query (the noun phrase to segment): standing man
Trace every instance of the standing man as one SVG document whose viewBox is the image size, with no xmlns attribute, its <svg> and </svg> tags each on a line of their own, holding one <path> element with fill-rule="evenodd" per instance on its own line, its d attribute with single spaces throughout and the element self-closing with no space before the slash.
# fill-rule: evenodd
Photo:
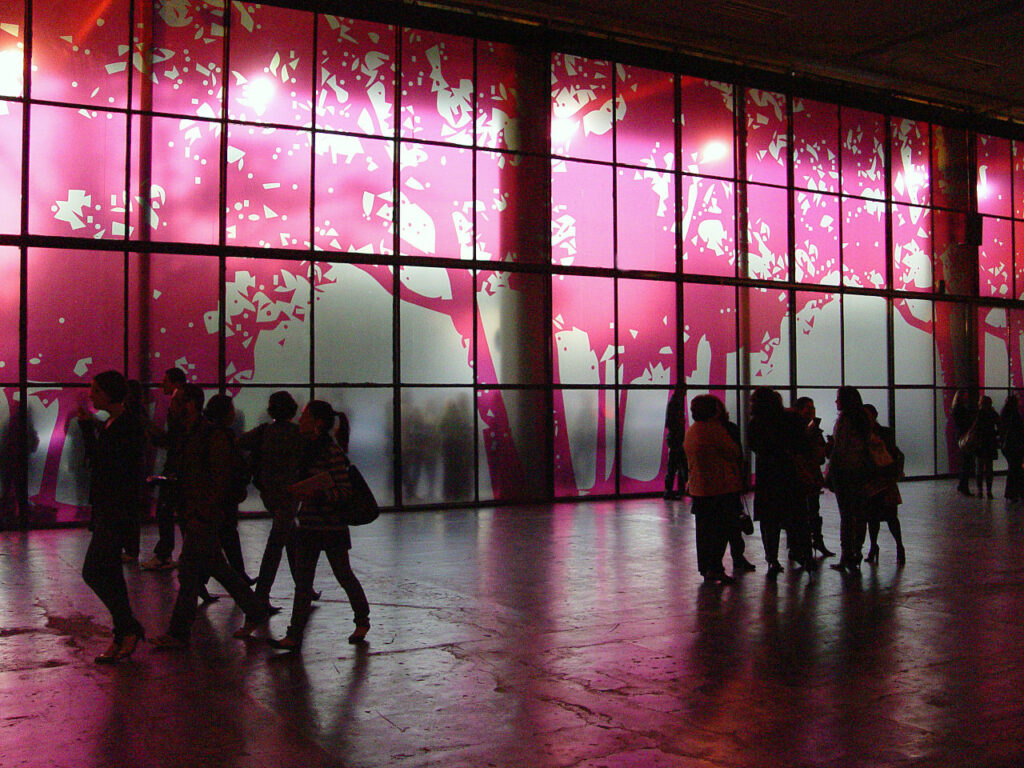
<svg viewBox="0 0 1024 768">
<path fill-rule="evenodd" d="M 820 513 L 820 496 L 824 483 L 822 468 L 826 457 L 826 443 L 823 431 L 820 426 L 821 419 L 816 416 L 816 409 L 813 399 L 807 396 L 798 398 L 794 409 L 804 427 L 805 436 L 804 451 L 798 455 L 798 472 L 805 494 L 812 541 L 812 549 L 820 552 L 822 556 L 829 557 L 835 554 L 826 547 L 822 536 L 823 519 Z"/>
<path fill-rule="evenodd" d="M 183 412 L 183 434 L 177 465 L 179 498 L 183 541 L 178 564 L 179 587 L 167 632 L 151 641 L 160 649 L 183 649 L 187 646 L 199 599 L 207 578 L 212 577 L 222 585 L 244 612 L 246 624 L 259 625 L 269 616 L 266 606 L 259 601 L 243 577 L 232 569 L 225 558 L 218 535 L 231 489 L 232 473 L 232 445 L 225 430 L 213 428 L 202 419 L 204 392 L 196 384 L 186 384 L 181 389 Z"/>
<path fill-rule="evenodd" d="M 164 479 L 160 484 L 156 510 L 156 518 L 159 536 L 154 551 L 154 556 L 140 565 L 145 570 L 170 570 L 177 566 L 172 558 L 175 542 L 175 522 L 179 505 L 178 491 L 175 478 L 183 433 L 183 407 L 181 391 L 187 381 L 182 369 L 175 367 L 167 370 L 161 383 L 161 390 L 169 399 L 165 429 L 152 426 L 150 435 L 153 445 L 167 449 L 162 474 Z"/>
</svg>

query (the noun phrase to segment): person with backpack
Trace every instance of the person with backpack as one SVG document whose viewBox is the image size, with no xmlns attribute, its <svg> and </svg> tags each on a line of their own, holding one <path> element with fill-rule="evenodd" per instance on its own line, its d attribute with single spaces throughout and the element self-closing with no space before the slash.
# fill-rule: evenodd
<svg viewBox="0 0 1024 768">
<path fill-rule="evenodd" d="M 308 403 L 301 413 L 299 427 L 304 443 L 300 463 L 300 481 L 291 487 L 292 493 L 301 500 L 293 539 L 295 548 L 295 593 L 290 624 L 284 638 L 268 640 L 272 647 L 293 652 L 300 651 L 304 633 L 311 611 L 312 586 L 320 553 L 325 553 L 340 586 L 345 590 L 354 613 L 355 629 L 347 640 L 352 644 L 364 642 L 370 627 L 368 602 L 361 584 L 352 569 L 349 559 L 351 540 L 348 526 L 344 521 L 345 501 L 353 497 L 348 457 L 331 436 L 336 417 L 332 406 L 325 401 L 313 400 Z"/>
</svg>

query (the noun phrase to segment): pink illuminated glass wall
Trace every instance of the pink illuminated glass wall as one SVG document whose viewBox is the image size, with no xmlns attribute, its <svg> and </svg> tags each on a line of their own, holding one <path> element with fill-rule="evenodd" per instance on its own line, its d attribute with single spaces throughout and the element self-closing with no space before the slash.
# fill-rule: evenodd
<svg viewBox="0 0 1024 768">
<path fill-rule="evenodd" d="M 276 389 L 332 401 L 352 422 L 351 453 L 384 503 L 404 506 L 657 492 L 665 469 L 664 412 L 673 388 L 718 394 L 741 422 L 750 388 L 761 385 L 815 398 L 828 427 L 834 387 L 855 384 L 897 430 L 915 476 L 948 472 L 950 441 L 946 425 L 952 390 L 964 383 L 961 350 L 977 350 L 976 382 L 998 399 L 1024 383 L 1024 162 L 1020 142 L 730 82 L 492 40 L 251 3 L 187 0 L 54 3 L 0 3 L 0 196 L 0 429 L 7 436 L 18 411 L 27 415 L 27 485 L 37 524 L 82 518 L 88 480 L 74 416 L 93 374 L 116 367 L 152 386 L 173 365 L 211 392 L 224 388 L 237 399 L 240 429 L 265 420 L 266 397 Z M 950 157 L 974 158 L 968 179 L 963 171 Z M 166 406 L 152 389 L 157 422 Z M 967 247 L 977 229 L 977 256 Z"/>
</svg>

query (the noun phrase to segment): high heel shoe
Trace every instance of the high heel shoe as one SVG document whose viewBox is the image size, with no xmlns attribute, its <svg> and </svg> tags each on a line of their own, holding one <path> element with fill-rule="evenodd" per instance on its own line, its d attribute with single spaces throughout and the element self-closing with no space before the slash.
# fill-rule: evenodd
<svg viewBox="0 0 1024 768">
<path fill-rule="evenodd" d="M 286 651 L 290 653 L 295 653 L 301 650 L 301 641 L 293 636 L 287 635 L 280 640 L 273 638 L 269 638 L 266 643 L 273 648 Z"/>
<path fill-rule="evenodd" d="M 781 573 L 783 573 L 785 569 L 776 561 L 770 561 L 768 567 L 766 577 L 773 580 Z"/>
<path fill-rule="evenodd" d="M 906 553 L 905 549 L 903 545 L 899 545 L 897 548 L 897 565 L 901 566 L 905 565 L 906 561 Z"/>
<path fill-rule="evenodd" d="M 835 556 L 835 552 L 829 550 L 822 539 L 819 538 L 814 541 L 812 549 L 820 552 L 823 557 L 830 557 Z"/>
<path fill-rule="evenodd" d="M 94 658 L 95 663 L 104 664 L 114 663 L 120 656 L 122 647 L 120 641 L 114 640 L 106 650 Z"/>
<path fill-rule="evenodd" d="M 120 649 L 117 656 L 117 660 L 119 660 L 131 657 L 138 645 L 144 638 L 144 632 L 140 630 L 135 634 L 126 634 L 122 640 Z"/>
<path fill-rule="evenodd" d="M 879 557 L 879 548 L 876 546 L 871 546 L 867 555 L 864 561 L 871 564 L 877 564 Z"/>
</svg>

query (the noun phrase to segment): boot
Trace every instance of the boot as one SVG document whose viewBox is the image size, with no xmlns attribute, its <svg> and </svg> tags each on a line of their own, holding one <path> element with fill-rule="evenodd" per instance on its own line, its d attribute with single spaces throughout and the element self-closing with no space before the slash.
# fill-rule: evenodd
<svg viewBox="0 0 1024 768">
<path fill-rule="evenodd" d="M 836 555 L 825 546 L 822 534 L 822 526 L 823 522 L 820 515 L 814 523 L 814 529 L 812 535 L 812 555 L 814 550 L 820 552 L 823 557 L 830 557 Z"/>
</svg>

